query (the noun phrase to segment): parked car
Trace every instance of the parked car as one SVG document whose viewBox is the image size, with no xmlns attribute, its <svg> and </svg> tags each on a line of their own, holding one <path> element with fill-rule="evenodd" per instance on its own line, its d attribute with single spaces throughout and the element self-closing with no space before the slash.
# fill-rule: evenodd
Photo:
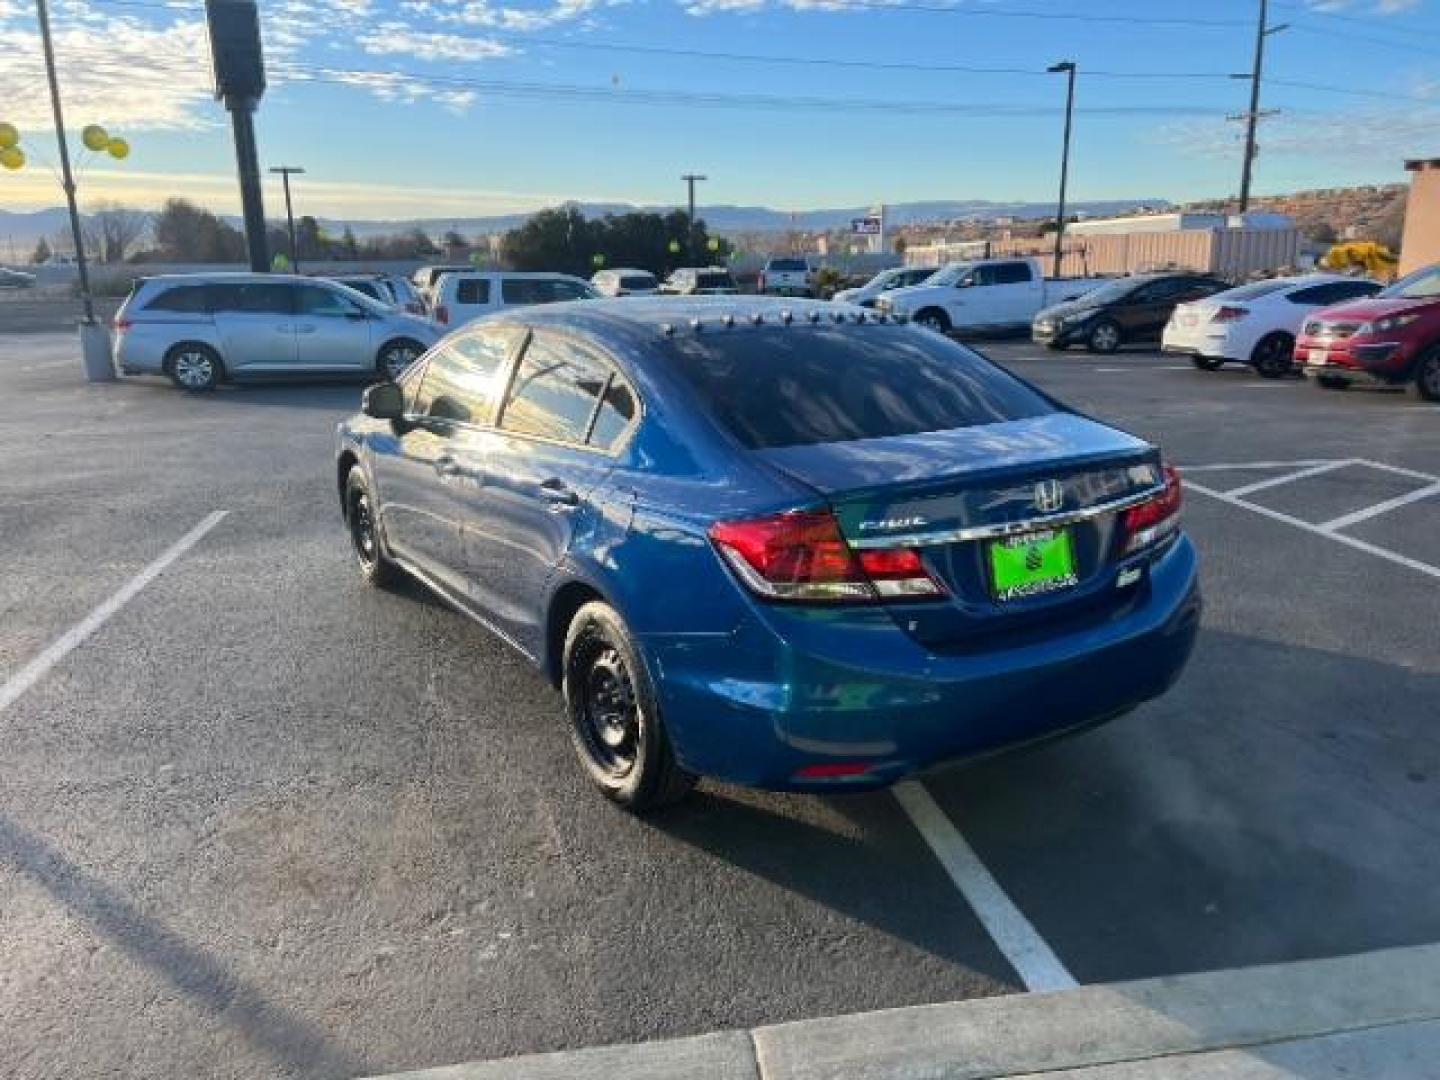
<svg viewBox="0 0 1440 1080">
<path fill-rule="evenodd" d="M 1204 300 L 1177 305 L 1161 336 L 1163 353 L 1188 356 L 1196 367 L 1210 372 L 1229 362 L 1249 364 L 1262 376 L 1276 379 L 1292 372 L 1295 341 L 1307 316 L 1317 309 L 1375 294 L 1382 286 L 1376 281 L 1339 275 L 1315 274 L 1257 281 L 1214 294 Z"/>
<path fill-rule="evenodd" d="M 659 292 L 659 283 L 656 276 L 645 270 L 625 268 L 601 269 L 591 277 L 591 284 L 600 295 L 609 297 L 635 295 L 653 295 Z"/>
<path fill-rule="evenodd" d="M 369 388 L 359 414 L 338 427 L 337 490 L 361 574 L 379 586 L 408 573 L 530 657 L 562 693 L 580 765 L 608 796 L 638 811 L 681 797 L 698 774 L 774 789 L 833 791 L 884 786 L 940 760 L 970 757 L 1090 727 L 1165 691 L 1183 668 L 1199 628 L 1195 550 L 1179 528 L 1180 479 L 1151 444 L 1069 410 L 964 346 L 919 328 L 877 321 L 856 307 L 806 300 L 699 298 L 601 301 L 518 309 L 450 335 L 399 381 Z"/>
<path fill-rule="evenodd" d="M 380 274 L 358 275 L 327 275 L 324 279 L 343 285 L 365 295 L 378 302 L 390 307 L 400 308 L 400 304 L 392 282 Z"/>
<path fill-rule="evenodd" d="M 1046 279 L 1039 261 L 1032 258 L 1002 258 L 953 263 L 941 268 L 920 285 L 893 290 L 882 295 L 875 305 L 879 310 L 944 334 L 953 331 L 998 333 L 1029 329 L 1037 312 L 1064 299 L 1078 296 L 1102 284 L 1103 278 Z"/>
<path fill-rule="evenodd" d="M 429 265 L 419 267 L 412 275 L 410 280 L 419 293 L 423 296 L 433 289 L 441 276 L 447 273 L 456 273 L 470 271 L 475 268 L 467 264 L 453 264 L 449 265 Z"/>
<path fill-rule="evenodd" d="M 831 298 L 838 302 L 854 303 L 864 307 L 874 307 L 881 294 L 891 290 L 922 284 L 935 274 L 939 268 L 934 266 L 924 267 L 899 267 L 881 271 L 862 286 L 839 291 Z"/>
<path fill-rule="evenodd" d="M 1427 400 L 1440 402 L 1440 263 L 1414 272 L 1366 300 L 1350 302 L 1316 312 L 1306 322 L 1294 353 L 1305 374 L 1326 389 L 1343 389 L 1356 382 L 1389 385 L 1413 384 L 1418 395 Z"/>
<path fill-rule="evenodd" d="M 478 318 L 509 307 L 596 298 L 600 295 L 589 283 L 580 278 L 560 273 L 493 271 L 442 274 L 432 292 L 431 316 L 440 326 L 457 327 Z"/>
<path fill-rule="evenodd" d="M 1036 316 L 1032 328 L 1032 340 L 1053 349 L 1063 349 L 1073 345 L 1084 345 L 1093 353 L 1112 353 L 1123 344 L 1158 340 L 1177 304 L 1199 300 L 1230 288 L 1227 283 L 1210 275 L 1187 273 L 1157 273 L 1116 279 L 1073 300 L 1044 309 Z"/>
<path fill-rule="evenodd" d="M 674 270 L 660 288 L 660 292 L 673 295 L 726 295 L 739 293 L 738 285 L 728 269 L 723 267 L 681 268 Z"/>
<path fill-rule="evenodd" d="M 35 275 L 0 267 L 0 289 L 17 289 L 35 287 L 37 279 Z"/>
<path fill-rule="evenodd" d="M 426 310 L 422 296 L 409 279 L 398 274 L 380 274 L 389 285 L 396 298 L 397 305 L 405 312 L 416 315 L 426 315 Z"/>
<path fill-rule="evenodd" d="M 397 311 L 343 285 L 311 278 L 273 274 L 213 273 L 138 278 L 114 319 L 113 360 L 125 374 L 165 374 L 182 390 L 210 390 L 222 381 L 280 377 L 299 374 L 396 376 L 440 336 L 428 321 Z"/>
<path fill-rule="evenodd" d="M 770 256 L 758 276 L 757 289 L 761 294 L 810 296 L 813 289 L 813 276 L 810 266 L 804 258 Z"/>
</svg>

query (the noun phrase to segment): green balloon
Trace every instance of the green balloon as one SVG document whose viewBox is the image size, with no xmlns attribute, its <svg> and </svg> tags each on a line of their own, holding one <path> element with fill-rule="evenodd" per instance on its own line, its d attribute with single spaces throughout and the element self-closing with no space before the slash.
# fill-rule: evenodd
<svg viewBox="0 0 1440 1080">
<path fill-rule="evenodd" d="M 679 240 L 671 240 L 668 245 L 668 249 L 671 254 L 679 254 L 681 247 Z"/>
<path fill-rule="evenodd" d="M 277 272 L 284 272 L 290 269 L 291 265 L 289 257 L 283 253 L 277 253 L 272 257 L 271 268 Z"/>
<path fill-rule="evenodd" d="M 600 253 L 595 253 L 592 257 L 592 265 L 598 268 L 602 268 L 606 262 L 606 258 L 604 254 Z"/>
</svg>

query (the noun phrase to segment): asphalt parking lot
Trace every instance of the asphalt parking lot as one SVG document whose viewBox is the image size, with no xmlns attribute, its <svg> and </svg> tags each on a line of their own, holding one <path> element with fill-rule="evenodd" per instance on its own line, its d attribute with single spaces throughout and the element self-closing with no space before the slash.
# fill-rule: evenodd
<svg viewBox="0 0 1440 1080">
<path fill-rule="evenodd" d="M 1037 751 L 936 774 L 893 793 L 829 799 L 779 796 L 705 784 L 688 804 L 639 822 L 594 796 L 574 765 L 554 692 L 499 641 L 418 591 L 390 594 L 364 588 L 350 562 L 336 507 L 330 431 L 359 398 L 356 386 L 253 386 L 188 397 L 155 380 L 86 387 L 68 334 L 0 335 L 9 414 L 0 429 L 0 538 L 8 562 L 0 587 L 0 1054 L 7 1076 L 341 1076 L 1048 987 L 1332 955 L 1440 940 L 1440 745 L 1434 735 L 1440 689 L 1440 408 L 1388 391 L 1330 393 L 1229 368 L 1209 374 L 1149 353 L 1050 355 L 1018 342 L 983 348 L 1068 402 L 1160 442 L 1187 475 L 1186 523 L 1204 558 L 1206 625 L 1192 666 L 1170 695 L 1096 732 Z"/>
</svg>

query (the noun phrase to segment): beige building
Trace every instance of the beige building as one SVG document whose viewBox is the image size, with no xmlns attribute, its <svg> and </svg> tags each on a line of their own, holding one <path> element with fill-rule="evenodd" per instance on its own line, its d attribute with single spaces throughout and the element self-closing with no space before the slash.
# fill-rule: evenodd
<svg viewBox="0 0 1440 1080">
<path fill-rule="evenodd" d="M 1440 261 L 1440 158 L 1407 160 L 1404 167 L 1412 174 L 1400 254 L 1399 273 L 1403 275 L 1427 265 Z"/>
</svg>

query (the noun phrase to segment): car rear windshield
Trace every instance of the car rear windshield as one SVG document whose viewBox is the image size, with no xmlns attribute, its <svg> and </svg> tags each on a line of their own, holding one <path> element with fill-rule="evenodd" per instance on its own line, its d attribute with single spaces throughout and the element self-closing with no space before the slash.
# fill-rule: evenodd
<svg viewBox="0 0 1440 1080">
<path fill-rule="evenodd" d="M 781 272 L 785 273 L 796 272 L 803 273 L 807 271 L 807 265 L 804 260 L 796 259 L 771 259 L 767 265 L 767 269 L 774 272 Z"/>
<path fill-rule="evenodd" d="M 729 273 L 702 273 L 697 275 L 696 281 L 697 287 L 703 289 L 726 288 L 735 288 L 735 281 Z"/>
<path fill-rule="evenodd" d="M 655 289 L 656 285 L 656 279 L 649 275 L 631 275 L 620 278 L 620 287 L 630 290 Z"/>
<path fill-rule="evenodd" d="M 1234 300 L 1239 301 L 1256 299 L 1290 287 L 1296 283 L 1292 280 L 1274 280 L 1256 282 L 1234 288 L 1214 295 L 1212 299 Z"/>
<path fill-rule="evenodd" d="M 678 337 L 670 343 L 679 354 L 675 367 L 720 422 L 746 446 L 756 449 L 879 438 L 982 425 L 1043 415 L 1055 410 L 1046 398 L 963 346 L 930 333 L 901 327 L 836 327 L 762 329 Z"/>
</svg>

